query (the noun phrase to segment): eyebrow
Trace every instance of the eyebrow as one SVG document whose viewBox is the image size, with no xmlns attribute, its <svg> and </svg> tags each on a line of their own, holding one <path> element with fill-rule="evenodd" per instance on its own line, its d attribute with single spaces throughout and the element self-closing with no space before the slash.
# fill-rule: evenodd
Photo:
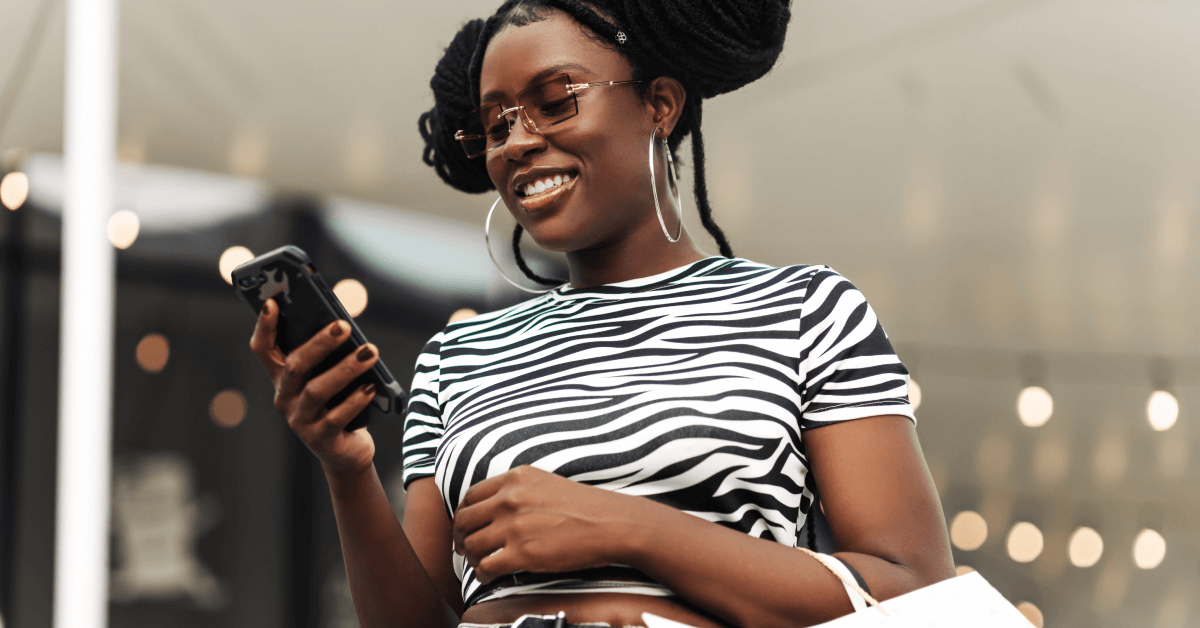
<svg viewBox="0 0 1200 628">
<path fill-rule="evenodd" d="M 526 87 L 537 84 L 542 81 L 554 75 L 562 73 L 568 70 L 576 70 L 590 74 L 589 70 L 580 64 L 573 62 L 563 62 L 545 68 L 537 73 L 527 82 Z M 500 100 L 504 93 L 503 89 L 498 89 L 490 91 L 482 96 L 480 100 L 481 105 Z"/>
</svg>

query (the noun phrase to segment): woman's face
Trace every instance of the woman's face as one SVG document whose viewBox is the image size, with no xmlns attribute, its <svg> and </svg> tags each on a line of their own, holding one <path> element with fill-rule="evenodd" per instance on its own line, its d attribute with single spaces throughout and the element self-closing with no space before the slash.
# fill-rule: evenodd
<svg viewBox="0 0 1200 628">
<path fill-rule="evenodd" d="M 654 109 L 630 84 L 584 89 L 578 95 L 578 115 L 539 133 L 531 133 L 520 123 L 514 124 L 505 144 L 486 154 L 487 170 L 509 210 L 540 246 L 565 253 L 617 245 L 634 231 L 650 225 L 656 228 L 646 151 L 656 124 Z M 585 36 L 577 22 L 559 11 L 549 10 L 542 21 L 504 29 L 493 38 L 483 60 L 480 88 L 483 103 L 500 102 L 505 108 L 516 106 L 516 95 L 554 75 L 566 71 L 573 83 L 631 80 L 632 69 L 619 53 Z M 558 176 L 569 177 L 570 181 L 548 191 L 527 195 L 525 186 Z"/>
</svg>

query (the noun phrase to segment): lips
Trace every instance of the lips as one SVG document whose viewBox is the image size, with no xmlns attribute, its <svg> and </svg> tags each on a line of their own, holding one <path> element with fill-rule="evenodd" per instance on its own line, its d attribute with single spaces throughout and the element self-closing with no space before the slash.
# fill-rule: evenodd
<svg viewBox="0 0 1200 628">
<path fill-rule="evenodd" d="M 526 195 L 522 192 L 517 194 L 517 201 L 523 210 L 530 213 L 540 212 L 556 204 L 573 190 L 578 182 L 578 176 L 565 174 L 552 176 L 549 183 L 544 177 L 525 185 L 525 190 L 532 190 L 534 194 Z M 546 187 L 550 182 L 554 182 L 551 187 Z"/>
<path fill-rule="evenodd" d="M 519 197 L 532 197 L 570 182 L 576 176 L 569 173 L 559 173 L 549 176 L 540 177 L 516 189 Z"/>
</svg>

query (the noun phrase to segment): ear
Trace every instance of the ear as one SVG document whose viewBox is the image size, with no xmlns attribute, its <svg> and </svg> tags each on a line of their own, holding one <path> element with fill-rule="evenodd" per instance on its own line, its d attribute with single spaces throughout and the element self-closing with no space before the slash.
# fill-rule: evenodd
<svg viewBox="0 0 1200 628">
<path fill-rule="evenodd" d="M 665 139 L 671 135 L 682 114 L 687 97 L 686 89 L 676 78 L 664 76 L 652 80 L 645 97 L 654 125 L 663 129 L 661 137 Z"/>
</svg>

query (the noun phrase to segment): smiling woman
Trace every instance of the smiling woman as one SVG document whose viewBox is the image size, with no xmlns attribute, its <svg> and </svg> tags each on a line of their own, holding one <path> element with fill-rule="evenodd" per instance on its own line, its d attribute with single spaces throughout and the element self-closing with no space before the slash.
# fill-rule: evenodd
<svg viewBox="0 0 1200 628">
<path fill-rule="evenodd" d="M 907 375 L 866 299 L 849 281 L 822 265 L 774 268 L 735 257 L 712 219 L 705 188 L 700 102 L 763 76 L 779 56 L 790 13 L 788 1 L 511 0 L 489 19 L 472 21 L 453 39 L 432 80 L 436 106 L 421 118 L 426 160 L 448 184 L 467 192 L 495 191 L 519 224 L 540 246 L 567 254 L 570 278 L 526 303 L 452 323 L 430 341 L 418 360 L 403 433 L 407 508 L 401 529 L 371 464 L 375 445 L 366 431 L 341 431 L 370 397 L 356 394 L 329 411 L 323 403 L 376 359 L 371 350 L 308 382 L 303 375 L 346 338 L 336 324 L 282 360 L 273 342 L 277 309 L 266 306 L 251 344 L 276 381 L 276 406 L 322 463 L 331 489 L 348 576 L 363 626 L 444 626 L 446 604 L 469 626 L 548 625 L 639 626 L 644 611 L 698 627 L 814 625 L 853 610 L 842 584 L 820 562 L 794 549 L 812 541 L 811 514 L 819 499 L 840 551 L 836 556 L 871 595 L 884 600 L 954 575 L 945 523 L 916 438 Z M 681 222 L 671 154 L 691 133 L 696 198 L 705 227 L 718 243 L 721 257 L 703 253 Z"/>
</svg>

